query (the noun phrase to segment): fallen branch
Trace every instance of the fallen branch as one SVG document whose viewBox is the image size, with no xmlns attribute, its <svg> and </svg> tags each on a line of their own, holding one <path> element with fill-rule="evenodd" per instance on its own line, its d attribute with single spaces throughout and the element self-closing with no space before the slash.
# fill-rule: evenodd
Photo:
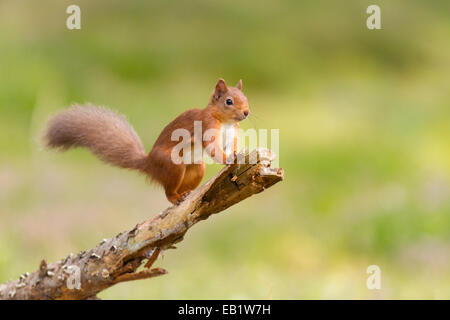
<svg viewBox="0 0 450 320">
<path fill-rule="evenodd" d="M 131 230 L 121 233 L 110 239 L 105 239 L 93 249 L 81 252 L 76 255 L 71 254 L 59 261 L 48 265 L 46 261 L 42 260 L 38 270 L 31 274 L 25 273 L 18 279 L 0 285 L 0 299 L 95 299 L 97 293 L 115 284 L 122 282 L 156 277 L 167 273 L 163 268 L 151 268 L 160 251 L 173 248 L 176 243 L 181 241 L 188 229 L 198 222 L 235 204 L 254 194 L 258 193 L 283 179 L 283 170 L 270 168 L 270 163 L 273 159 L 271 152 L 265 149 L 256 149 L 251 154 L 245 153 L 239 155 L 246 158 L 245 164 L 235 164 L 224 167 L 217 175 L 193 192 L 183 201 L 178 205 L 170 207 L 158 215 L 137 225 Z M 142 272 L 137 270 L 145 262 Z"/>
</svg>

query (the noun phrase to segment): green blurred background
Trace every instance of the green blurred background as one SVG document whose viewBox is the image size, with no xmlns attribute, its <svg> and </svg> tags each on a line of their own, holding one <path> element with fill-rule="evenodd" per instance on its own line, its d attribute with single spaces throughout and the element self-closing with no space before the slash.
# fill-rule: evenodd
<svg viewBox="0 0 450 320">
<path fill-rule="evenodd" d="M 160 212 L 168 206 L 163 191 L 136 174 L 106 166 L 83 149 L 61 154 L 43 151 L 38 138 L 49 115 L 76 102 L 106 105 L 127 115 L 149 151 L 162 128 L 186 108 L 204 107 L 219 76 L 234 84 L 242 77 L 252 114 L 243 124 L 244 128 L 280 129 L 280 166 L 285 169 L 285 181 L 193 227 L 177 250 L 168 250 L 156 265 L 168 269 L 168 276 L 118 285 L 99 294 L 100 298 L 161 299 L 221 298 L 228 299 L 317 299 L 450 298 L 450 1 L 237 1 L 233 0 L 149 1 L 42 1 L 0 0 L 0 283 L 19 276 L 22 272 L 35 270 L 42 256 L 53 262 L 73 252 L 84 250 Z M 82 30 L 66 30 L 66 7 L 72 3 L 81 6 Z M 380 4 L 382 31 L 366 29 L 366 7 L 371 4 Z M 366 268 L 375 263 L 382 271 L 382 289 L 373 291 L 366 289 Z M 221 168 L 214 164 L 207 169 L 207 180 Z"/>
</svg>

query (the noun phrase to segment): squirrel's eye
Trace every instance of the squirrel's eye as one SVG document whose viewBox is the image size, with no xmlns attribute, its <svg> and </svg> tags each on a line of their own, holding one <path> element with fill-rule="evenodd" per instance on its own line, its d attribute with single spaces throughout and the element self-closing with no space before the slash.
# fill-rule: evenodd
<svg viewBox="0 0 450 320">
<path fill-rule="evenodd" d="M 227 99 L 226 102 L 227 105 L 232 105 L 233 103 L 232 99 Z"/>
</svg>

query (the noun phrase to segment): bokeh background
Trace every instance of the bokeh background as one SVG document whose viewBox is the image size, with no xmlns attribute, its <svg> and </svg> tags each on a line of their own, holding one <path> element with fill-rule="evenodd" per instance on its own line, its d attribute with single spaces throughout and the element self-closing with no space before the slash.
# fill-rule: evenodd
<svg viewBox="0 0 450 320">
<path fill-rule="evenodd" d="M 44 151 L 38 138 L 49 115 L 76 102 L 105 105 L 126 114 L 149 150 L 163 127 L 186 108 L 204 107 L 217 79 L 222 76 L 232 85 L 242 77 L 253 115 L 241 124 L 246 128 L 280 129 L 280 166 L 285 169 L 285 181 L 193 227 L 177 250 L 168 250 L 156 265 L 168 269 L 168 276 L 118 285 L 101 293 L 100 298 L 117 299 L 238 299 L 359 299 L 450 298 L 450 1 L 270 1 L 254 0 L 128 1 L 110 0 L 92 1 L 0 0 L 0 283 L 19 276 L 23 272 L 36 270 L 42 256 L 53 262 L 73 252 L 84 250 L 160 212 L 168 206 L 163 191 L 136 174 L 106 166 L 83 149 L 61 154 Z M 66 7 L 72 3 L 81 6 L 82 30 L 66 30 Z M 366 29 L 366 7 L 371 4 L 380 4 L 382 31 Z M 377 264 L 382 270 L 382 289 L 373 291 L 366 289 L 367 266 Z M 205 180 L 219 170 L 220 166 L 210 165 Z"/>
</svg>

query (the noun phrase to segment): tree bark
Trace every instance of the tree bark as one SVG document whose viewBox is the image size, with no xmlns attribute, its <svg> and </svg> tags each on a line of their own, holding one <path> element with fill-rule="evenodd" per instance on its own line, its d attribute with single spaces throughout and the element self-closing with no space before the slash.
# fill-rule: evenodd
<svg viewBox="0 0 450 320">
<path fill-rule="evenodd" d="M 270 163 L 273 159 L 272 153 L 265 149 L 257 149 L 250 153 L 246 152 L 239 154 L 238 159 L 245 159 L 244 164 L 234 164 L 225 166 L 218 174 L 203 185 L 189 194 L 180 204 L 172 206 L 156 216 L 136 225 L 133 229 L 119 234 L 112 238 L 103 240 L 95 247 L 89 250 L 80 252 L 76 255 L 71 254 L 61 260 L 48 265 L 44 258 L 41 262 L 38 270 L 30 274 L 25 273 L 18 279 L 0 285 L 0 299 L 95 299 L 97 293 L 111 286 L 120 282 L 151 278 L 168 273 L 163 268 L 150 268 L 161 251 L 173 248 L 176 243 L 182 241 L 186 231 L 199 221 L 206 219 L 212 214 L 220 212 L 252 195 L 263 191 L 283 179 L 283 170 L 271 168 Z M 140 266 L 145 263 L 143 271 L 137 271 Z"/>
</svg>

